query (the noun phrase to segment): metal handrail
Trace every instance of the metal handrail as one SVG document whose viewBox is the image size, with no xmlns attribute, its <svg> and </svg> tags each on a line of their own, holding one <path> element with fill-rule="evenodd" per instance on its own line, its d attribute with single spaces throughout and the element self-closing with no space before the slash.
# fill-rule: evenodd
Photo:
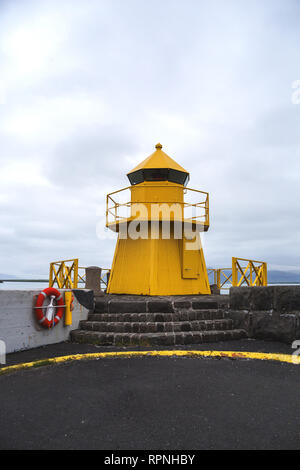
<svg viewBox="0 0 300 470">
<path fill-rule="evenodd" d="M 49 280 L 49 287 L 53 287 L 56 283 L 58 288 L 62 289 L 65 288 L 77 288 L 78 282 L 78 259 L 69 259 L 67 260 L 56 261 L 50 263 Z M 69 265 L 66 263 L 72 263 Z"/>
<path fill-rule="evenodd" d="M 212 268 L 208 269 L 208 275 L 214 273 L 214 284 L 216 284 L 219 289 L 229 289 L 229 287 L 224 287 L 228 282 L 231 286 L 238 287 L 247 284 L 249 287 L 254 286 L 267 286 L 267 263 L 260 261 L 241 258 L 232 257 L 232 268 L 220 268 L 214 269 Z M 247 262 L 246 266 L 240 264 L 239 261 Z M 222 275 L 226 279 L 222 281 Z"/>
<path fill-rule="evenodd" d="M 105 274 L 109 274 L 111 270 L 110 268 L 101 268 L 101 271 L 100 286 L 102 282 L 102 284 L 107 287 L 108 284 L 109 283 L 104 280 L 104 276 Z M 85 279 L 85 273 L 81 275 L 79 273 L 78 276 L 81 279 L 79 280 L 78 278 L 78 282 L 86 282 Z M 84 267 L 79 267 L 79 269 L 87 269 Z"/>
<path fill-rule="evenodd" d="M 19 283 L 25 282 L 34 283 L 48 283 L 49 281 L 49 279 L 16 279 L 12 278 L 14 279 L 0 279 L 0 283 L 8 282 Z"/>
<path fill-rule="evenodd" d="M 135 202 L 129 201 L 121 203 L 117 202 L 112 196 L 118 194 L 127 190 L 131 189 L 131 186 L 112 192 L 108 194 L 106 200 L 106 226 L 112 225 L 117 223 L 121 221 L 127 221 L 129 217 L 125 217 L 118 214 L 118 209 L 122 207 L 131 207 L 135 205 L 145 204 L 145 205 L 149 206 L 149 204 L 170 204 L 181 205 L 184 211 L 185 208 L 200 208 L 205 210 L 204 214 L 192 216 L 185 219 L 182 219 L 193 222 L 199 222 L 198 218 L 199 219 L 203 219 L 203 224 L 209 226 L 209 193 L 191 188 L 184 188 L 185 194 L 189 191 L 204 195 L 206 200 L 195 203 L 185 202 L 164 201 L 160 202 L 156 201 L 143 201 Z M 109 221 L 109 215 L 113 217 L 113 221 Z M 158 187 L 155 185 L 149 185 L 146 187 Z M 167 185 L 160 185 L 160 187 L 170 187 Z M 110 207 L 110 203 L 112 204 Z"/>
<path fill-rule="evenodd" d="M 249 286 L 267 286 L 267 263 L 265 262 L 255 260 L 251 260 L 240 258 L 236 258 L 232 257 L 232 275 L 233 285 L 238 286 L 245 284 Z M 242 267 L 239 262 L 244 261 L 248 262 L 246 267 Z M 240 273 L 240 279 L 237 278 Z M 255 266 L 256 263 L 259 266 Z"/>
<path fill-rule="evenodd" d="M 58 288 L 62 289 L 65 288 L 77 288 L 79 283 L 85 283 L 85 271 L 83 274 L 81 270 L 85 270 L 87 268 L 78 265 L 78 259 L 72 259 L 70 260 L 66 260 L 58 261 L 50 263 L 49 283 L 49 287 L 52 287 L 56 284 Z M 104 278 L 104 274 L 110 272 L 110 269 L 106 268 L 102 268 L 101 275 L 99 282 L 107 287 L 107 283 Z M 71 262 L 70 266 L 66 265 Z"/>
</svg>

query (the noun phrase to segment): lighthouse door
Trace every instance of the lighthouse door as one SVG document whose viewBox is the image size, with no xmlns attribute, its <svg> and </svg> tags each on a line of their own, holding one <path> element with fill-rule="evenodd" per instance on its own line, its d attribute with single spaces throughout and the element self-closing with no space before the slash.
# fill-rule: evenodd
<svg viewBox="0 0 300 470">
<path fill-rule="evenodd" d="M 200 274 L 200 258 L 201 242 L 199 233 L 194 234 L 194 239 L 189 239 L 184 236 L 182 240 L 182 277 L 185 279 L 198 279 Z"/>
</svg>

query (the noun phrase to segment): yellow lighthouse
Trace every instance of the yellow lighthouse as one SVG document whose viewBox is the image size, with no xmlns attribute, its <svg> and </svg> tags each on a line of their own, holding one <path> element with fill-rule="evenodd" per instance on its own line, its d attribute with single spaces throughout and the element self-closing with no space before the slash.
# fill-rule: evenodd
<svg viewBox="0 0 300 470">
<path fill-rule="evenodd" d="M 157 144 L 155 152 L 127 174 L 131 186 L 107 195 L 106 226 L 117 233 L 118 237 L 107 292 L 117 294 L 156 295 L 173 295 L 211 294 L 201 241 L 200 232 L 209 230 L 209 195 L 205 192 L 187 188 L 190 174 L 164 152 L 161 144 Z"/>
</svg>

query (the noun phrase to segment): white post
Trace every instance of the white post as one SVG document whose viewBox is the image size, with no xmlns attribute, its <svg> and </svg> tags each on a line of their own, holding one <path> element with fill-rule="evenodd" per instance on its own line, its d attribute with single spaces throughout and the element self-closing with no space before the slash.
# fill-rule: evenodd
<svg viewBox="0 0 300 470">
<path fill-rule="evenodd" d="M 2 340 L 0 340 L 0 364 L 6 364 L 6 343 Z"/>
</svg>

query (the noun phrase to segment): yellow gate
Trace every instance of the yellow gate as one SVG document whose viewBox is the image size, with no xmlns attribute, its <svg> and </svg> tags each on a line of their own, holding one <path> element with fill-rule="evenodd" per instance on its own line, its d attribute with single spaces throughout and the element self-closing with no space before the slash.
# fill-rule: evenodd
<svg viewBox="0 0 300 470">
<path fill-rule="evenodd" d="M 53 287 L 55 286 L 60 289 L 74 289 L 78 288 L 78 284 L 85 284 L 86 281 L 85 276 L 85 267 L 78 266 L 78 259 L 72 259 L 68 260 L 57 261 L 50 263 L 49 283 L 49 287 Z M 103 289 L 107 288 L 107 279 L 110 273 L 110 269 L 106 268 L 102 268 L 101 277 L 99 283 Z"/>
<path fill-rule="evenodd" d="M 261 261 L 257 261 L 232 257 L 232 286 L 241 286 L 245 284 L 249 286 L 267 286 L 267 263 Z M 247 263 L 246 267 L 240 265 L 246 262 Z"/>
<path fill-rule="evenodd" d="M 68 260 L 58 261 L 50 263 L 49 283 L 49 287 L 57 286 L 58 288 L 63 289 L 77 288 L 78 284 L 78 259 L 72 259 Z"/>
</svg>

